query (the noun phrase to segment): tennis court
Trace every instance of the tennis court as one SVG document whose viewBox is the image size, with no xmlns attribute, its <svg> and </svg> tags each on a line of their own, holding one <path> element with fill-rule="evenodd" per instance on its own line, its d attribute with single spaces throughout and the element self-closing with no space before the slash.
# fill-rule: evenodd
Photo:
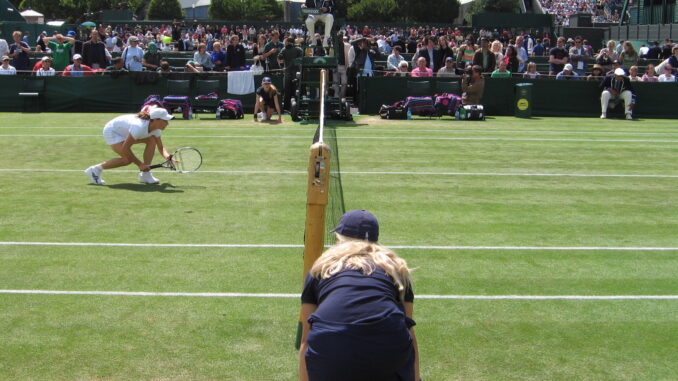
<svg viewBox="0 0 678 381">
<path fill-rule="evenodd" d="M 672 379 L 678 371 L 678 237 L 678 130 L 673 120 L 634 121 L 563 118 L 491 118 L 482 123 L 444 120 L 383 121 L 371 116 L 359 116 L 354 123 L 334 122 L 340 152 L 343 192 L 347 209 L 366 208 L 380 218 L 380 243 L 393 248 L 415 268 L 415 318 L 424 380 L 558 379 Z M 100 138 L 103 125 L 117 114 L 0 114 L 0 135 L 5 153 L 0 161 L 0 294 L 0 379 L 160 379 L 295 380 L 298 354 L 294 348 L 301 282 L 308 153 L 316 126 L 287 122 L 281 125 L 208 119 L 174 120 L 162 136 L 169 150 L 188 145 L 200 149 L 205 159 L 199 172 L 189 175 L 156 170 L 160 186 L 138 184 L 136 167 L 103 172 L 107 186 L 90 186 L 82 170 L 115 155 Z"/>
</svg>

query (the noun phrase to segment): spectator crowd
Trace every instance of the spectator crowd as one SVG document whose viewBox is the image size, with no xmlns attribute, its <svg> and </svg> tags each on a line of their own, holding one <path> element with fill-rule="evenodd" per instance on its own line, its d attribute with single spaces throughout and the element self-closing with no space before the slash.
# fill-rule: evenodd
<svg viewBox="0 0 678 381">
<path fill-rule="evenodd" d="M 619 23 L 621 12 L 623 8 L 623 1 L 617 0 L 540 0 L 541 6 L 545 13 L 552 14 L 556 25 L 569 26 L 569 20 L 571 16 L 578 14 L 591 14 L 593 23 Z"/>
</svg>

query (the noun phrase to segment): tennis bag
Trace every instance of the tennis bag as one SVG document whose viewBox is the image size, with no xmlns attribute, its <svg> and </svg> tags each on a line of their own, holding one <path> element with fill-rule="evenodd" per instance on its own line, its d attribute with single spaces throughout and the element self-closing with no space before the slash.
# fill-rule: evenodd
<svg viewBox="0 0 678 381">
<path fill-rule="evenodd" d="M 423 116 L 428 116 L 435 115 L 435 111 L 433 99 L 430 97 L 413 97 L 411 96 L 406 98 L 404 106 L 405 108 L 410 110 L 412 114 Z"/>
<path fill-rule="evenodd" d="M 162 101 L 164 106 L 169 112 L 178 111 L 182 113 L 184 119 L 191 120 L 193 114 L 191 104 L 190 97 L 187 96 L 169 95 L 164 97 Z"/>
<path fill-rule="evenodd" d="M 407 119 L 407 110 L 404 106 L 405 101 L 399 101 L 389 105 L 383 105 L 380 107 L 379 114 L 382 119 L 393 119 L 397 120 L 400 119 L 402 120 Z"/>
<path fill-rule="evenodd" d="M 163 105 L 162 98 L 158 95 L 149 95 L 144 101 L 144 102 L 141 108 L 141 111 L 147 111 L 150 107 L 155 106 L 160 107 L 164 107 Z"/>
<path fill-rule="evenodd" d="M 205 95 L 199 95 L 195 97 L 196 102 L 197 101 L 216 100 L 218 99 L 218 94 L 213 92 Z"/>
<path fill-rule="evenodd" d="M 434 105 L 437 115 L 442 116 L 446 115 L 450 116 L 454 116 L 462 103 L 462 99 L 459 95 L 453 94 L 444 93 L 439 95 L 437 93 L 434 97 L 435 101 Z"/>
<path fill-rule="evenodd" d="M 458 109 L 458 115 L 457 119 L 462 120 L 485 120 L 485 116 L 484 109 L 483 105 L 464 105 Z"/>
<path fill-rule="evenodd" d="M 244 118 L 243 106 L 241 101 L 236 99 L 223 99 L 217 108 L 216 113 L 216 119 L 240 119 Z"/>
</svg>

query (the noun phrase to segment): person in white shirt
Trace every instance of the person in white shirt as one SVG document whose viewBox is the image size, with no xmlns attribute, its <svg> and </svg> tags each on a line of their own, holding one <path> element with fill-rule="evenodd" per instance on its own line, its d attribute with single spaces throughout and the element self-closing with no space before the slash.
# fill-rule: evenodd
<svg viewBox="0 0 678 381">
<path fill-rule="evenodd" d="M 8 63 L 10 63 L 10 58 L 6 55 L 2 57 L 2 64 L 0 67 L 0 75 L 16 75 L 16 69 Z"/>
<path fill-rule="evenodd" d="M 170 155 L 164 147 L 161 137 L 161 132 L 169 125 L 168 121 L 174 117 L 163 108 L 154 106 L 143 109 L 140 113 L 119 116 L 108 122 L 103 129 L 103 135 L 105 142 L 121 157 L 114 158 L 88 168 L 84 171 L 89 180 L 96 185 L 104 185 L 105 181 L 101 177 L 103 170 L 126 166 L 133 163 L 137 165 L 140 171 L 139 176 L 139 183 L 158 184 L 159 180 L 150 173 L 150 167 L 156 147 L 158 151 L 165 159 L 169 159 Z M 145 144 L 142 162 L 137 158 L 132 150 L 132 145 L 141 143 Z"/>
<path fill-rule="evenodd" d="M 5 39 L 0 39 L 0 56 L 8 56 L 9 54 L 9 47 Z"/>
<path fill-rule="evenodd" d="M 144 50 L 139 46 L 139 39 L 135 36 L 131 36 L 128 40 L 129 46 L 122 52 L 121 57 L 123 59 L 125 67 L 130 71 L 142 71 L 143 67 L 142 62 L 144 54 Z"/>
<path fill-rule="evenodd" d="M 387 61 L 387 69 L 390 70 L 397 71 L 399 66 L 400 62 L 405 60 L 403 56 L 399 53 L 401 53 L 401 47 L 397 45 L 393 48 L 393 53 L 388 56 Z"/>
<path fill-rule="evenodd" d="M 117 34 L 114 33 L 108 37 L 105 41 L 105 45 L 106 49 L 110 52 L 112 52 L 117 51 L 114 49 L 117 49 L 118 53 L 120 51 L 118 47 L 117 46 L 117 41 L 118 39 Z"/>
<path fill-rule="evenodd" d="M 440 77 L 457 77 L 456 69 L 454 66 L 454 59 L 451 57 L 447 57 L 445 61 L 445 66 L 438 70 L 437 76 Z"/>
<path fill-rule="evenodd" d="M 670 64 L 664 64 L 663 69 L 664 73 L 660 75 L 659 76 L 658 78 L 659 82 L 675 82 L 676 78 L 672 73 L 673 68 L 672 68 Z"/>
<path fill-rule="evenodd" d="M 49 76 L 55 76 L 55 69 L 51 67 L 52 61 L 51 57 L 47 56 L 44 56 L 41 60 L 42 66 L 37 70 L 36 75 L 36 76 L 40 77 Z"/>
</svg>

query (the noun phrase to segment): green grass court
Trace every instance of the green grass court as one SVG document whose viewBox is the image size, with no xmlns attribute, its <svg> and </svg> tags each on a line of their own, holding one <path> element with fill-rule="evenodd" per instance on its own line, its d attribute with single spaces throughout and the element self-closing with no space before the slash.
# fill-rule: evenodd
<svg viewBox="0 0 678 381">
<path fill-rule="evenodd" d="M 484 122 L 457 122 L 448 120 L 385 121 L 362 115 L 352 124 L 337 124 L 343 186 L 347 209 L 368 208 L 380 219 L 382 244 L 392 247 L 415 268 L 415 316 L 424 380 L 662 380 L 675 379 L 678 371 L 678 131 L 675 120 L 636 121 L 560 118 L 491 118 Z M 90 186 L 82 170 L 114 155 L 100 137 L 104 123 L 118 114 L 1 114 L 0 212 L 0 380 L 295 380 L 298 354 L 294 347 L 301 280 L 308 152 L 316 126 L 286 122 L 282 125 L 256 124 L 250 121 L 174 120 L 162 137 L 169 150 L 194 145 L 205 155 L 201 172 L 183 175 L 156 170 L 161 186 L 138 184 L 136 167 L 104 172 L 105 186 Z M 147 292 L 152 293 L 238 293 L 213 297 L 10 293 L 17 290 Z M 620 299 L 581 299 L 592 296 L 616 296 Z M 661 296 L 665 298 L 631 299 L 635 296 Z"/>
</svg>

